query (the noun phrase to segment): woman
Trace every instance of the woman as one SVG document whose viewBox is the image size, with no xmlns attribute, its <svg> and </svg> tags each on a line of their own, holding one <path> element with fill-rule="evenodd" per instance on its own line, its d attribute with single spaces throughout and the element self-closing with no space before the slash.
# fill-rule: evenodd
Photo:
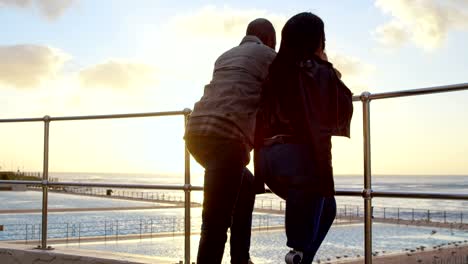
<svg viewBox="0 0 468 264">
<path fill-rule="evenodd" d="M 287 244 L 292 250 L 286 256 L 286 263 L 311 263 L 319 247 L 326 235 L 336 215 L 336 205 L 334 197 L 334 185 L 331 159 L 331 135 L 349 136 L 349 127 L 352 114 L 352 95 L 348 88 L 339 80 L 338 73 L 328 61 L 324 51 L 325 43 L 324 23 L 319 17 L 311 13 L 300 13 L 289 19 L 282 31 L 282 39 L 279 51 L 269 70 L 269 75 L 262 91 L 261 105 L 257 119 L 256 142 L 256 178 L 264 180 L 272 191 L 286 200 L 286 226 Z"/>
</svg>

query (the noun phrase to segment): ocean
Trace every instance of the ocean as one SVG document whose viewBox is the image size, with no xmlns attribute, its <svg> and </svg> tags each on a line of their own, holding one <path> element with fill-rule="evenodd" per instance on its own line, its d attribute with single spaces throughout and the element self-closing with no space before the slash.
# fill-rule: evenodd
<svg viewBox="0 0 468 264">
<path fill-rule="evenodd" d="M 115 241 L 112 237 L 138 233 L 143 232 L 176 232 L 184 230 L 183 219 L 184 209 L 174 209 L 92 212 L 71 212 L 49 213 L 49 237 L 63 238 L 65 234 L 71 238 L 101 235 L 108 235 L 108 241 L 88 243 L 84 242 L 59 245 L 54 246 L 169 257 L 176 262 L 183 259 L 183 236 Z M 416 248 L 422 245 L 429 248 L 445 243 L 468 240 L 468 231 L 448 228 L 413 226 L 373 223 L 373 249 L 380 252 L 401 253 L 406 248 Z M 447 176 L 443 175 L 409 176 L 376 175 L 373 179 L 373 190 L 388 191 L 446 193 L 468 193 L 468 176 Z M 437 212 L 447 211 L 447 222 L 468 222 L 468 201 L 459 201 L 424 199 L 394 199 L 374 198 L 373 202 L 375 213 L 382 218 L 382 208 L 386 209 L 387 217 L 397 211 L 402 218 L 410 217 L 408 213 L 413 209 L 423 214 L 429 210 L 432 217 L 439 217 L 436 221 L 444 221 Z M 265 226 L 281 226 L 284 222 L 284 216 L 255 212 L 254 217 L 251 252 L 254 263 L 280 263 L 287 250 L 284 230 L 265 230 Z M 333 226 L 317 255 L 317 259 L 323 260 L 340 256 L 354 257 L 363 255 L 363 223 L 351 223 Z M 88 182 L 160 184 L 183 184 L 183 176 L 163 176 L 154 174 L 77 173 L 50 173 L 51 178 L 57 178 L 61 181 Z M 5 225 L 5 231 L 0 232 L 0 240 L 38 240 L 41 217 L 40 213 L 5 213 L 0 215 L 0 225 Z M 49 208 L 71 208 L 147 206 L 154 203 L 72 195 L 51 192 L 49 198 Z M 28 191 L 26 192 L 0 192 L 0 210 L 41 209 L 41 191 Z M 349 197 L 337 196 L 337 204 L 342 215 L 344 206 L 350 215 L 357 214 L 362 215 L 363 198 L 358 197 Z M 351 176 L 337 175 L 335 179 L 337 189 L 362 190 L 363 176 Z M 272 194 L 257 195 L 256 207 L 277 208 L 284 205 L 283 201 Z M 192 208 L 192 231 L 199 231 L 201 208 Z M 193 235 L 191 244 L 192 259 L 195 259 L 199 236 Z M 157 191 L 164 194 L 183 197 L 183 191 Z M 223 263 L 229 263 L 229 243 L 227 243 Z M 201 201 L 201 192 L 193 191 L 192 196 L 195 201 Z M 157 192 L 154 190 L 132 190 L 136 192 Z M 200 176 L 195 175 L 194 182 L 201 182 Z"/>
</svg>

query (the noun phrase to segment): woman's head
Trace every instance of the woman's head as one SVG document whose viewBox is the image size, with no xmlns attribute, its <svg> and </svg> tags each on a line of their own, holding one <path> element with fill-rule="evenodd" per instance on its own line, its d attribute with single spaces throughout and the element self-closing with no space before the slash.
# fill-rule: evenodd
<svg viewBox="0 0 468 264">
<path fill-rule="evenodd" d="M 287 21 L 282 31 L 282 38 L 280 48 L 278 54 L 282 57 L 283 55 L 296 62 L 312 58 L 315 53 L 322 51 L 325 47 L 325 41 L 324 24 L 321 18 L 309 12 L 303 12 L 294 16 Z"/>
<path fill-rule="evenodd" d="M 317 52 L 321 52 L 325 47 L 324 22 L 317 16 L 308 12 L 304 12 L 296 15 L 289 19 L 283 28 L 280 48 L 276 57 L 270 66 L 269 70 L 269 74 L 262 90 L 262 103 L 265 107 L 274 106 L 277 102 L 283 112 L 298 124 L 304 120 L 297 114 L 301 113 L 300 104 L 297 103 L 301 96 L 298 88 L 299 86 L 300 62 L 307 60 L 312 59 Z"/>
</svg>

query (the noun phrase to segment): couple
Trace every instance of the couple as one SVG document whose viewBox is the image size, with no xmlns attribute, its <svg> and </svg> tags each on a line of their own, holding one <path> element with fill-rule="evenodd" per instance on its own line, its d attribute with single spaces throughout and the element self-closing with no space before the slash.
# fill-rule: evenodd
<svg viewBox="0 0 468 264">
<path fill-rule="evenodd" d="M 312 263 L 314 256 L 336 216 L 333 175 L 331 161 L 331 136 L 349 136 L 349 127 L 352 114 L 351 92 L 340 80 L 340 75 L 327 60 L 325 52 L 325 37 L 323 20 L 311 13 L 300 13 L 288 20 L 283 29 L 279 52 L 275 54 L 276 34 L 273 26 L 267 19 L 256 19 L 249 24 L 245 36 L 240 45 L 226 52 L 216 60 L 211 82 L 205 86 L 203 98 L 195 104 L 193 112 L 188 122 L 185 137 L 188 149 L 197 161 L 205 168 L 204 193 L 201 234 L 197 259 L 198 264 L 221 263 L 228 231 L 230 227 L 231 263 L 238 264 L 252 263 L 249 256 L 252 216 L 256 193 L 264 193 L 264 182 L 275 193 L 286 201 L 286 226 L 287 246 L 292 249 L 286 256 L 287 263 Z M 250 159 L 249 153 L 254 147 L 255 177 L 246 167 Z"/>
</svg>

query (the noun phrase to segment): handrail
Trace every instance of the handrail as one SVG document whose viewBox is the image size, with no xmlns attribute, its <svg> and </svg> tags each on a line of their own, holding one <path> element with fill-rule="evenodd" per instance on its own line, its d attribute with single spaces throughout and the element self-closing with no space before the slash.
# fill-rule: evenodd
<svg viewBox="0 0 468 264">
<path fill-rule="evenodd" d="M 421 95 L 425 95 L 439 93 L 452 92 L 466 90 L 468 89 L 468 83 L 462 83 L 458 84 L 441 86 L 438 86 L 426 88 L 412 89 L 389 92 L 373 93 L 368 95 L 370 100 L 383 99 L 393 98 L 400 97 L 405 97 Z M 362 95 L 353 95 L 353 101 L 362 101 Z"/>
<path fill-rule="evenodd" d="M 103 183 L 71 182 L 55 182 L 8 180 L 0 180 L 0 184 L 24 185 L 37 186 L 60 187 L 85 187 L 108 188 L 142 189 L 155 190 L 180 190 L 203 191 L 203 187 L 199 186 L 176 184 L 159 185 L 157 184 L 121 184 Z M 424 199 L 462 200 L 468 200 L 468 194 L 458 193 L 445 194 L 437 193 L 415 192 L 400 192 L 378 191 L 372 191 L 371 196 L 380 198 L 401 198 Z M 363 191 L 340 189 L 335 190 L 335 196 L 363 196 Z M 267 193 L 272 193 L 269 189 L 265 189 Z"/>
<path fill-rule="evenodd" d="M 422 95 L 468 90 L 468 83 L 457 84 L 431 87 L 427 88 L 411 89 L 391 92 L 373 93 L 369 93 L 369 99 L 371 100 L 413 96 Z M 71 116 L 55 117 L 49 117 L 49 121 L 65 121 L 82 120 L 105 119 L 133 118 L 142 117 L 172 116 L 177 115 L 185 115 L 190 114 L 191 110 L 187 108 L 181 111 L 150 112 L 139 113 L 121 114 L 97 115 Z M 0 119 L 0 123 L 29 122 L 39 122 L 44 121 L 44 117 L 39 118 L 27 118 L 5 119 Z M 362 101 L 362 96 L 367 93 L 365 92 L 361 95 L 353 95 L 353 101 Z"/>
<path fill-rule="evenodd" d="M 154 112 L 139 113 L 121 114 L 96 115 L 74 116 L 54 117 L 46 116 L 42 118 L 29 118 L 7 119 L 0 119 L 0 123 L 26 122 L 39 122 L 47 120 L 52 121 L 68 121 L 85 120 L 108 119 L 136 118 L 145 117 L 173 116 L 180 115 L 186 115 L 190 114 L 191 110 L 187 108 L 185 110 L 179 111 Z"/>
<path fill-rule="evenodd" d="M 56 187 L 73 186 L 143 189 L 183 190 L 185 193 L 185 254 L 184 258 L 186 264 L 191 263 L 190 260 L 190 190 L 202 191 L 203 187 L 190 185 L 190 155 L 186 147 L 184 152 L 185 160 L 184 168 L 185 166 L 184 185 L 158 185 L 136 184 L 121 184 L 57 182 L 48 182 L 48 151 L 49 123 L 53 121 L 70 121 L 149 117 L 167 116 L 184 115 L 184 124 L 185 126 L 191 112 L 190 108 L 179 111 L 101 115 L 75 116 L 55 117 L 45 116 L 42 118 L 30 118 L 0 119 L 0 123 L 35 122 L 44 122 L 44 150 L 43 181 L 7 181 L 1 180 L 0 184 L 23 185 L 36 185 L 42 187 L 43 195 L 42 222 L 42 239 L 40 249 L 51 249 L 47 244 L 47 225 L 48 187 Z M 364 187 L 363 191 L 342 190 L 336 190 L 336 195 L 351 196 L 361 196 L 364 198 L 365 264 L 372 264 L 372 197 L 396 198 L 441 199 L 468 200 L 468 194 L 425 193 L 409 192 L 391 192 L 373 191 L 371 181 L 372 177 L 371 168 L 370 113 L 370 102 L 373 100 L 421 95 L 468 90 L 468 83 L 459 84 L 440 86 L 419 89 L 415 89 L 378 93 L 372 94 L 368 92 L 364 92 L 358 96 L 353 96 L 353 101 L 361 101 L 363 106 L 364 170 Z"/>
<path fill-rule="evenodd" d="M 466 90 L 468 89 L 468 83 L 463 83 L 459 84 L 441 86 L 437 86 L 428 88 L 413 89 L 391 92 L 385 92 L 373 94 L 370 95 L 369 99 L 373 100 L 380 99 L 384 99 L 401 97 L 405 97 L 421 95 L 425 95 L 439 93 L 452 92 Z"/>
</svg>

